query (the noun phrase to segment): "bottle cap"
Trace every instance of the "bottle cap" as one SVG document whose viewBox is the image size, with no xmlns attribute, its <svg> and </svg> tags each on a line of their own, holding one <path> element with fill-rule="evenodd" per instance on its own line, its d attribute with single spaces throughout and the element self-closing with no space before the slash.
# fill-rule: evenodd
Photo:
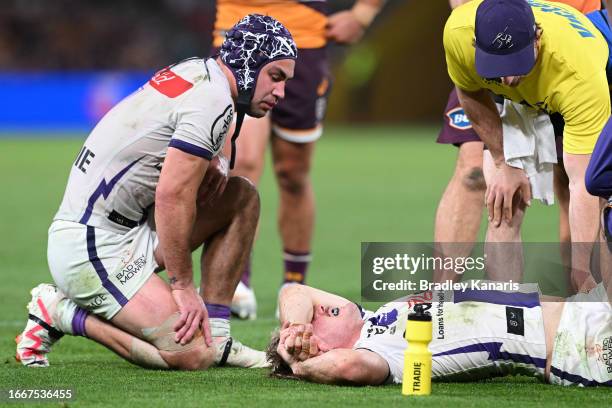
<svg viewBox="0 0 612 408">
<path fill-rule="evenodd" d="M 418 304 L 414 306 L 414 312 L 409 314 L 408 316 L 408 320 L 411 321 L 432 321 L 432 317 L 430 313 L 424 310 L 422 304 Z"/>
</svg>

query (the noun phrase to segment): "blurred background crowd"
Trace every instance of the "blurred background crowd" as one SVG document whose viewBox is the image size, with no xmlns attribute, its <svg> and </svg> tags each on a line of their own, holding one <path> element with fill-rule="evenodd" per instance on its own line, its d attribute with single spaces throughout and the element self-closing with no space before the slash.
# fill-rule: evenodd
<svg viewBox="0 0 612 408">
<path fill-rule="evenodd" d="M 84 0 L 4 0 L 0 9 L 0 86 L 4 80 L 2 74 L 17 72 L 32 75 L 47 72 L 71 74 L 86 71 L 137 71 L 147 75 L 180 59 L 196 55 L 204 56 L 209 53 L 215 10 L 215 0 L 108 0 L 104 1 Z M 451 85 L 447 79 L 441 39 L 444 23 L 450 11 L 447 1 L 413 1 L 389 0 L 362 42 L 352 47 L 342 47 L 331 44 L 329 48 L 335 80 L 328 116 L 331 122 L 366 122 L 391 123 L 440 121 L 442 108 Z M 352 0 L 328 0 L 329 12 L 350 8 Z"/>
</svg>

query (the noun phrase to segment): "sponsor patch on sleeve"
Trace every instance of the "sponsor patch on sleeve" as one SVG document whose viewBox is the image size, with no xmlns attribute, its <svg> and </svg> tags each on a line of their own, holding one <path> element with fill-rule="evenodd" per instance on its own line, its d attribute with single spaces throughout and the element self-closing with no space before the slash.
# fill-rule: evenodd
<svg viewBox="0 0 612 408">
<path fill-rule="evenodd" d="M 514 307 L 506 306 L 507 329 L 507 333 L 519 335 L 524 336 L 524 322 L 523 309 Z"/>
<path fill-rule="evenodd" d="M 471 129 L 472 127 L 471 123 L 468 118 L 464 111 L 461 107 L 457 107 L 447 111 L 446 115 L 448 119 L 450 126 L 457 129 L 464 130 Z"/>
<path fill-rule="evenodd" d="M 193 87 L 193 84 L 166 68 L 158 72 L 149 80 L 149 84 L 155 89 L 169 98 L 175 98 L 183 93 Z"/>
</svg>

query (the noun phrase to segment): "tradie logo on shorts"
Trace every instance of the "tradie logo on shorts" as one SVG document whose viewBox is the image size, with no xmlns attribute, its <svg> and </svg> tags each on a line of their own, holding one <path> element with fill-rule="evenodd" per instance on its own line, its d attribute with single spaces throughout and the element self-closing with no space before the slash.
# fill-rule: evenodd
<svg viewBox="0 0 612 408">
<path fill-rule="evenodd" d="M 511 35 L 505 32 L 510 28 L 506 26 L 503 32 L 498 33 L 495 37 L 491 44 L 493 46 L 499 50 L 504 49 L 509 49 L 513 47 L 514 45 L 512 41 L 512 35 Z"/>
<path fill-rule="evenodd" d="M 457 129 L 464 130 L 472 128 L 472 125 L 464 111 L 461 107 L 457 107 L 448 111 L 446 114 L 449 120 L 449 126 Z"/>
</svg>

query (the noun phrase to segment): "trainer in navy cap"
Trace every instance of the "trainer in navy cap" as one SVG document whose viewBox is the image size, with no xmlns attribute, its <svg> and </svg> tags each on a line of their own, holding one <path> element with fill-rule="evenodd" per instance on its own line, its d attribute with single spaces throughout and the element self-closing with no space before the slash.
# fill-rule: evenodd
<svg viewBox="0 0 612 408">
<path fill-rule="evenodd" d="M 529 73 L 535 64 L 534 42 L 536 37 L 536 28 L 534 15 L 531 8 L 525 0 L 484 0 L 478 7 L 476 14 L 475 25 L 476 49 L 475 60 L 477 73 L 484 78 L 497 78 L 509 76 L 520 76 Z"/>
</svg>

